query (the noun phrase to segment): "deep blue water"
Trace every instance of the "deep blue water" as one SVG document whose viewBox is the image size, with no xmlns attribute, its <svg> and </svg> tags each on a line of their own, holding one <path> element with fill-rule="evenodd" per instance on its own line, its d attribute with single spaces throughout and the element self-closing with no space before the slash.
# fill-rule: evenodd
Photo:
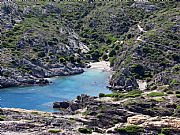
<svg viewBox="0 0 180 135">
<path fill-rule="evenodd" d="M 56 78 L 52 78 L 52 84 L 45 86 L 20 87 L 1 89 L 0 92 L 0 107 L 16 108 L 29 109 L 45 111 L 49 111 L 50 112 L 54 111 L 52 107 L 52 103 L 56 101 L 63 101 L 75 99 L 77 95 L 84 94 L 93 95 L 91 96 L 96 96 L 100 93 L 111 93 L 106 87 L 108 83 L 108 79 L 111 73 L 107 72 L 103 72 L 102 70 L 88 69 L 87 71 L 81 74 L 70 76 L 60 77 Z"/>
</svg>

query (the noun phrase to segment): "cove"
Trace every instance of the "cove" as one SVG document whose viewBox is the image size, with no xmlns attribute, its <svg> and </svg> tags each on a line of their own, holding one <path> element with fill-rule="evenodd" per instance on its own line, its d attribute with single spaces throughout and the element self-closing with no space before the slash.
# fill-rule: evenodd
<svg viewBox="0 0 180 135">
<path fill-rule="evenodd" d="M 106 72 L 101 70 L 95 69 L 87 69 L 84 73 L 76 75 L 60 77 L 56 78 L 51 78 L 52 84 L 44 86 L 19 87 L 0 89 L 0 107 L 14 108 L 18 108 L 44 111 L 53 112 L 52 103 L 56 101 L 64 101 L 71 100 L 75 99 L 78 95 L 83 94 L 87 94 L 93 96 L 98 96 L 99 93 L 111 93 L 111 91 L 106 88 L 110 74 L 110 72 Z"/>
</svg>

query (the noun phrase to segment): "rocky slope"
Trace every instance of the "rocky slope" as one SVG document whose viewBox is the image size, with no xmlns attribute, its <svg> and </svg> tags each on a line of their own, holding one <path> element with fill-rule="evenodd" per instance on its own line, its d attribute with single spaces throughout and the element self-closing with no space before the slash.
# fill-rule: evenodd
<svg viewBox="0 0 180 135">
<path fill-rule="evenodd" d="M 0 65 L 0 87 L 6 87 L 23 85 L 44 84 L 48 83 L 48 81 L 43 79 L 44 78 L 55 76 L 76 74 L 78 73 L 82 73 L 84 65 L 81 61 L 83 58 L 84 53 L 86 53 L 89 49 L 85 44 L 80 41 L 80 37 L 75 33 L 73 29 L 62 25 L 62 23 L 58 22 L 59 18 L 58 17 L 60 10 L 58 7 L 49 3 L 40 5 L 35 3 L 34 7 L 32 2 L 29 2 L 26 6 L 26 3 L 16 2 L 4 2 L 1 6 L 1 43 L 0 54 L 1 58 Z"/>
<path fill-rule="evenodd" d="M 122 41 L 122 43 L 118 42 L 119 48 L 117 52 L 117 56 L 116 61 L 114 65 L 114 68 L 116 71 L 110 82 L 114 88 L 124 89 L 128 90 L 137 89 L 138 87 L 136 79 L 140 79 L 148 81 L 148 89 L 154 89 L 160 86 L 165 85 L 169 85 L 169 89 L 174 90 L 179 90 L 180 82 L 179 77 L 180 79 L 180 70 L 179 66 L 180 54 L 179 56 L 180 48 L 180 40 L 179 35 L 180 29 L 179 25 L 180 20 L 179 16 L 180 14 L 179 10 L 179 6 L 175 5 L 171 8 L 165 9 L 159 11 L 145 19 L 140 22 L 129 29 L 129 30 L 125 35 L 125 40 Z"/>
</svg>

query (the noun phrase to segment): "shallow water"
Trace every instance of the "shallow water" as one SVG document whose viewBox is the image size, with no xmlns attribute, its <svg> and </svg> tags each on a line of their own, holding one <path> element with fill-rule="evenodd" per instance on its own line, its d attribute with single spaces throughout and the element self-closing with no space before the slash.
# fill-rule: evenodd
<svg viewBox="0 0 180 135">
<path fill-rule="evenodd" d="M 0 107 L 16 108 L 29 109 L 45 111 L 53 112 L 52 103 L 56 101 L 63 101 L 75 99 L 77 95 L 84 94 L 93 95 L 91 96 L 96 96 L 100 93 L 112 93 L 106 87 L 108 83 L 108 79 L 111 73 L 107 72 L 103 72 L 102 70 L 92 69 L 88 69 L 87 71 L 81 74 L 70 76 L 60 77 L 51 79 L 53 83 L 49 85 L 45 86 L 41 86 L 23 87 L 8 88 L 0 90 Z"/>
</svg>

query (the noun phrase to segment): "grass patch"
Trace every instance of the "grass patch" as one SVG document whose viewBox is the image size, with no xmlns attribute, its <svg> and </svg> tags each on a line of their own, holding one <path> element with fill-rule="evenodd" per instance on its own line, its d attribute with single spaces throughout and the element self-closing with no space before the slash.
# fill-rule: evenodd
<svg viewBox="0 0 180 135">
<path fill-rule="evenodd" d="M 135 133 L 144 131 L 144 129 L 143 128 L 136 125 L 131 125 L 121 128 L 115 128 L 116 131 L 120 133 Z"/>
<path fill-rule="evenodd" d="M 119 93 L 121 92 L 117 93 L 105 94 L 101 93 L 100 92 L 99 97 L 107 97 L 120 98 L 133 98 L 141 96 L 142 92 L 143 91 L 137 90 L 132 90 L 134 91 L 130 91 L 127 93 Z"/>
<path fill-rule="evenodd" d="M 59 133 L 63 131 L 59 129 L 58 129 L 49 129 L 48 132 L 51 133 Z"/>
<path fill-rule="evenodd" d="M 86 134 L 91 134 L 92 132 L 93 131 L 89 128 L 80 128 L 77 130 L 81 133 Z"/>
<path fill-rule="evenodd" d="M 155 97 L 164 96 L 164 93 L 162 92 L 152 92 L 148 94 L 148 97 Z"/>
</svg>

